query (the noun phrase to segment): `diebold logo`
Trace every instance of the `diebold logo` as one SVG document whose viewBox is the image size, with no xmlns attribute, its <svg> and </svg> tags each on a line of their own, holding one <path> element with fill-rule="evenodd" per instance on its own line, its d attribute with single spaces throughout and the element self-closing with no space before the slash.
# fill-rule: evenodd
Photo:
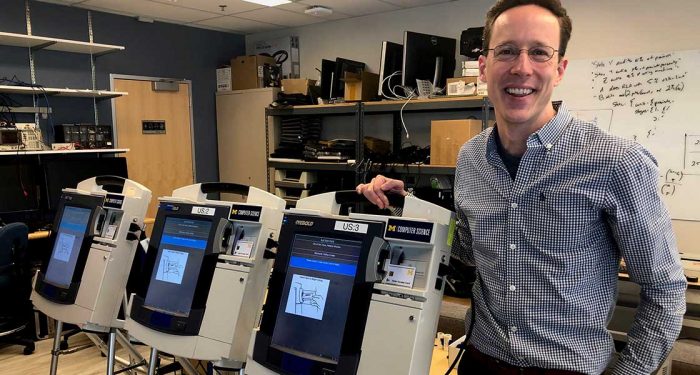
<svg viewBox="0 0 700 375">
<path fill-rule="evenodd" d="M 295 224 L 301 226 L 305 226 L 310 227 L 314 225 L 314 223 L 313 221 L 303 220 L 297 220 L 296 219 Z"/>
</svg>

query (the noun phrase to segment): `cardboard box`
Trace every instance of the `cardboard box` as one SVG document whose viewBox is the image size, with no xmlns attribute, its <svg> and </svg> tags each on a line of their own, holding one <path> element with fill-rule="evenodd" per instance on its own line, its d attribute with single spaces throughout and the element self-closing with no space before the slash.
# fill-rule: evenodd
<svg viewBox="0 0 700 375">
<path fill-rule="evenodd" d="M 482 131 L 482 120 L 462 119 L 458 120 L 432 120 L 431 122 L 430 165 L 440 165 L 455 166 L 459 150 L 463 144 L 478 134 Z M 494 126 L 492 120 L 488 126 Z"/>
<path fill-rule="evenodd" d="M 273 57 L 258 55 L 253 55 L 249 56 L 240 56 L 231 60 L 231 68 L 232 90 L 239 90 L 259 88 L 265 87 L 263 85 L 263 68 L 264 64 L 268 64 L 275 65 L 276 63 Z"/>
<path fill-rule="evenodd" d="M 271 56 L 275 53 L 281 50 L 288 52 L 288 59 L 282 63 L 282 78 L 300 78 L 300 69 L 299 36 L 291 36 L 274 39 L 257 41 L 253 43 L 247 43 L 247 53 L 251 55 L 257 55 L 265 53 Z"/>
<path fill-rule="evenodd" d="M 225 67 L 217 68 L 216 71 L 217 83 L 217 87 L 216 91 L 229 91 L 232 89 L 231 74 L 231 69 L 230 65 Z"/>
<path fill-rule="evenodd" d="M 368 101 L 377 97 L 378 93 L 379 75 L 377 74 L 364 71 L 360 73 L 345 72 L 344 81 L 344 97 L 346 101 Z"/>
<path fill-rule="evenodd" d="M 462 96 L 475 95 L 476 91 L 477 81 L 478 77 L 457 77 L 455 78 L 448 78 L 446 86 L 447 86 L 447 96 Z"/>
<path fill-rule="evenodd" d="M 299 94 L 308 95 L 309 91 L 309 87 L 316 84 L 316 80 L 302 79 L 297 78 L 295 79 L 282 79 L 281 85 L 282 87 L 282 92 L 289 94 Z"/>
</svg>

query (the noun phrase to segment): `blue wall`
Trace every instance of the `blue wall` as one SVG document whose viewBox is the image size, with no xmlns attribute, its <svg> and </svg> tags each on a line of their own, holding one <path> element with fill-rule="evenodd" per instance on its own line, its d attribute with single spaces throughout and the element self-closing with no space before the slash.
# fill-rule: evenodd
<svg viewBox="0 0 700 375">
<path fill-rule="evenodd" d="M 92 11 L 93 39 L 96 43 L 120 45 L 125 47 L 124 51 L 107 54 L 96 59 L 96 80 L 98 89 L 109 89 L 109 74 L 118 74 L 186 79 L 192 81 L 192 96 L 196 169 L 198 181 L 216 181 L 218 175 L 215 98 L 216 84 L 215 67 L 228 63 L 231 57 L 245 54 L 245 38 L 241 35 L 219 32 L 165 23 L 142 23 L 130 17 Z M 35 53 L 36 83 L 49 87 L 91 88 L 90 57 L 86 55 L 42 50 Z M 87 10 L 71 7 L 30 1 L 32 35 L 89 41 Z M 93 99 L 48 97 L 54 112 L 53 120 L 54 124 L 83 122 L 94 123 Z M 0 46 L 0 78 L 10 78 L 14 76 L 25 82 L 30 82 L 29 55 L 27 48 L 20 48 Z M 3 6 L 0 15 L 0 31 L 27 34 L 24 0 L 2 0 Z M 98 102 L 99 121 L 103 124 L 111 124 L 112 117 L 110 100 Z M 31 99 L 27 97 L 11 96 L 18 104 L 31 105 Z M 46 132 L 50 126 L 48 122 L 42 125 Z"/>
</svg>

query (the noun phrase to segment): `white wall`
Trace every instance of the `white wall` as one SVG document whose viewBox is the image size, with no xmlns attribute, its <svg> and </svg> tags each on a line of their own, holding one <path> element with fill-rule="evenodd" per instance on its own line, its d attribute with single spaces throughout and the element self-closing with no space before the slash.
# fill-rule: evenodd
<svg viewBox="0 0 700 375">
<path fill-rule="evenodd" d="M 567 54 L 570 59 L 580 59 L 634 54 L 638 53 L 700 49 L 700 0 L 562 0 L 573 21 L 573 32 Z M 247 36 L 245 45 L 250 45 L 256 41 L 297 34 L 300 38 L 301 77 L 318 78 L 314 68 L 320 67 L 321 58 L 331 59 L 343 57 L 365 62 L 371 71 L 377 72 L 380 58 L 381 41 L 386 40 L 402 43 L 403 32 L 407 30 L 451 37 L 458 39 L 461 31 L 469 27 L 482 26 L 485 14 L 494 1 L 490 0 L 462 0 L 442 4 L 324 23 L 315 25 Z M 697 241 L 700 230 L 700 223 L 675 220 L 674 226 L 681 250 L 700 253 L 700 246 Z"/>
</svg>

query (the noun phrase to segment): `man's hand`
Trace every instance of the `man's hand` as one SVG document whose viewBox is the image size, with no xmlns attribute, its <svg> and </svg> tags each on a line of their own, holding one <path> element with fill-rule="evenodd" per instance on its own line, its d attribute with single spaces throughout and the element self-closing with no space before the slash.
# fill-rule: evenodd
<svg viewBox="0 0 700 375">
<path fill-rule="evenodd" d="M 362 194 L 372 203 L 383 209 L 389 207 L 389 201 L 385 193 L 393 193 L 400 194 L 404 196 L 408 194 L 404 189 L 404 181 L 387 178 L 381 175 L 377 175 L 368 184 L 361 184 L 356 187 L 357 194 Z"/>
</svg>

